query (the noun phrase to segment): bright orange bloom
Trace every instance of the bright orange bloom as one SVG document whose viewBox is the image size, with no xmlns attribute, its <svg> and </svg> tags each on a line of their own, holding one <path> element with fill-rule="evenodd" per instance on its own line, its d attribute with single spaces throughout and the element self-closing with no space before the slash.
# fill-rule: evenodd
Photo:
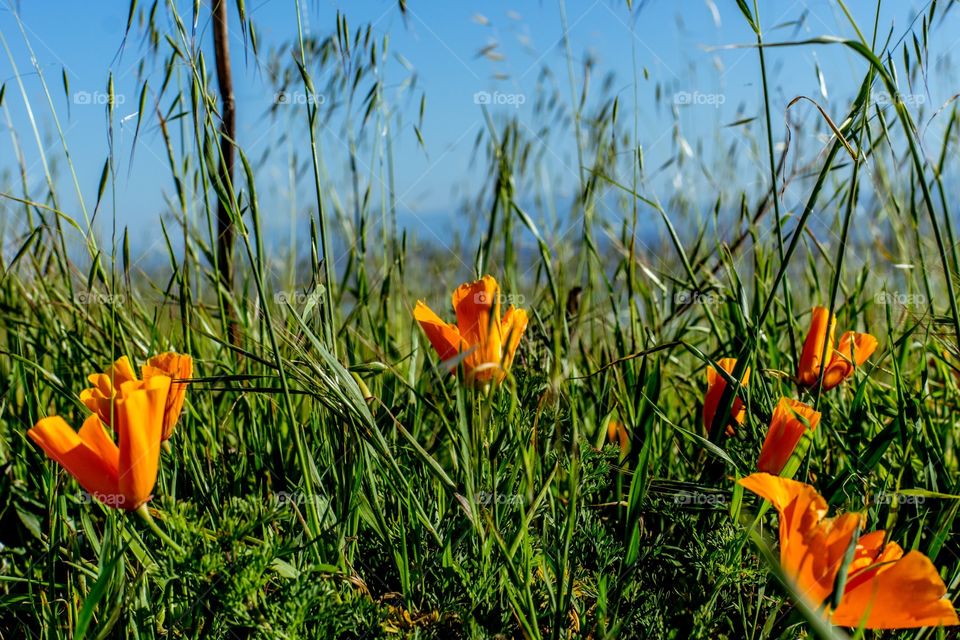
<svg viewBox="0 0 960 640">
<path fill-rule="evenodd" d="M 830 316 L 829 310 L 823 307 L 815 307 L 812 313 L 811 326 L 805 341 L 798 367 L 797 377 L 800 384 L 807 387 L 816 386 L 822 368 L 823 372 L 822 388 L 826 391 L 836 386 L 848 377 L 872 355 L 878 345 L 877 339 L 870 334 L 848 331 L 842 335 L 838 345 L 834 349 L 834 341 L 836 318 Z M 824 360 L 827 364 L 824 369 L 820 358 L 825 355 Z"/>
<path fill-rule="evenodd" d="M 721 398 L 728 382 L 711 366 L 707 367 L 707 389 L 704 400 L 703 411 L 703 418 L 704 428 L 708 433 L 711 426 Z M 745 410 L 743 401 L 738 395 L 734 400 L 731 409 L 731 417 L 739 424 L 743 424 L 745 417 Z M 732 374 L 737 362 L 735 358 L 722 358 L 716 362 L 726 372 Z M 740 381 L 741 387 L 747 386 L 749 380 L 750 372 L 749 366 L 744 372 L 742 380 Z M 731 425 L 727 425 L 725 431 L 726 435 L 733 436 L 735 432 Z"/>
<path fill-rule="evenodd" d="M 781 472 L 807 429 L 814 430 L 819 422 L 821 414 L 802 402 L 782 397 L 774 411 L 757 463 L 758 470 L 776 475 Z"/>
<path fill-rule="evenodd" d="M 457 324 L 444 323 L 423 301 L 418 301 L 414 310 L 414 317 L 420 324 L 437 353 L 444 362 L 455 358 L 460 354 L 466 354 L 462 361 L 468 380 L 479 382 L 499 381 L 503 379 L 511 365 L 515 352 L 527 325 L 528 317 L 524 309 L 515 309 L 511 304 L 501 318 L 499 288 L 495 279 L 488 275 L 479 280 L 459 286 L 452 294 L 452 303 L 456 314 Z"/>
<path fill-rule="evenodd" d="M 88 379 L 94 386 L 81 392 L 80 399 L 90 410 L 96 413 L 105 424 L 110 425 L 112 420 L 113 402 L 121 397 L 125 382 L 138 380 L 136 374 L 127 357 L 123 356 L 104 372 L 100 374 L 91 374 Z M 192 358 L 188 355 L 169 352 L 151 357 L 141 369 L 141 373 L 144 380 L 159 376 L 175 380 L 188 380 L 192 375 Z M 183 382 L 172 382 L 165 408 L 162 435 L 162 441 L 168 440 L 172 435 L 181 413 L 184 401 L 187 384 Z"/>
<path fill-rule="evenodd" d="M 182 412 L 187 386 L 185 382 L 175 382 L 175 380 L 189 380 L 192 376 L 192 359 L 189 355 L 172 352 L 167 352 L 151 357 L 141 369 L 143 378 L 148 379 L 160 375 L 169 377 L 172 381 L 165 408 L 162 440 L 166 441 L 171 437 Z"/>
<path fill-rule="evenodd" d="M 861 536 L 856 542 L 853 559 L 847 569 L 847 579 L 837 607 L 831 610 L 829 602 L 836 579 L 857 528 L 865 519 L 861 513 L 848 513 L 827 519 L 828 504 L 811 485 L 764 473 L 755 473 L 739 481 L 741 485 L 773 503 L 779 514 L 780 562 L 785 573 L 797 589 L 815 608 L 824 602 L 831 624 L 855 628 L 862 624 L 868 629 L 891 629 L 960 624 L 952 603 L 945 598 L 946 588 L 930 559 L 918 551 L 905 552 L 894 542 L 883 544 L 884 531 L 877 531 Z"/>
<path fill-rule="evenodd" d="M 621 459 L 625 457 L 629 451 L 630 447 L 630 439 L 628 431 L 623 423 L 615 419 L 611 419 L 608 424 L 607 429 L 607 437 L 609 442 L 614 443 L 618 443 L 621 451 Z"/>
<path fill-rule="evenodd" d="M 145 381 L 130 380 L 125 382 L 114 406 L 114 425 L 119 440 L 116 444 L 96 414 L 88 416 L 79 432 L 74 431 L 61 417 L 55 416 L 42 419 L 28 431 L 28 436 L 43 449 L 47 456 L 57 461 L 95 498 L 111 507 L 135 510 L 151 498 L 157 475 L 165 406 L 170 389 L 170 377 L 155 376 Z"/>
</svg>

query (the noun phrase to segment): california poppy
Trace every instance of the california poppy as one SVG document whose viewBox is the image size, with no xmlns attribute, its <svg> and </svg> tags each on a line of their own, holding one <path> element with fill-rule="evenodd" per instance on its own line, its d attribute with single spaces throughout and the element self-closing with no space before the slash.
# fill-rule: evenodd
<svg viewBox="0 0 960 640">
<path fill-rule="evenodd" d="M 815 429 L 819 422 L 821 414 L 802 402 L 786 398 L 781 398 L 773 414 L 757 463 L 758 470 L 776 475 L 782 471 L 805 431 Z"/>
<path fill-rule="evenodd" d="M 127 357 L 123 356 L 104 372 L 88 376 L 88 380 L 94 386 L 81 392 L 80 399 L 90 410 L 96 413 L 105 424 L 110 425 L 112 420 L 112 402 L 121 396 L 125 382 L 138 380 L 136 374 Z M 141 373 L 144 380 L 159 376 L 181 381 L 192 377 L 192 358 L 188 355 L 168 352 L 151 357 L 141 369 Z M 161 440 L 166 441 L 171 437 L 181 414 L 187 385 L 183 382 L 172 382 L 165 407 Z"/>
<path fill-rule="evenodd" d="M 628 431 L 623 423 L 615 419 L 611 419 L 608 423 L 607 428 L 607 437 L 609 442 L 618 444 L 621 451 L 621 459 L 626 457 L 630 448 L 630 439 Z"/>
<path fill-rule="evenodd" d="M 826 391 L 836 386 L 853 373 L 855 368 L 863 364 L 877 348 L 878 342 L 876 338 L 869 334 L 850 331 L 844 333 L 834 349 L 834 341 L 836 318 L 831 316 L 828 309 L 819 306 L 813 309 L 810 329 L 806 337 L 798 366 L 797 379 L 800 384 L 807 387 L 815 386 L 823 369 L 822 389 Z M 821 358 L 827 363 L 826 368 L 822 366 Z"/>
<path fill-rule="evenodd" d="M 721 398 L 728 382 L 711 366 L 707 367 L 707 389 L 704 400 L 703 409 L 703 418 L 704 428 L 708 433 L 711 426 Z M 734 400 L 731 410 L 731 417 L 739 424 L 743 424 L 745 417 L 745 410 L 743 400 L 738 396 Z M 732 374 L 737 362 L 735 358 L 722 358 L 716 362 L 726 372 Z M 750 372 L 749 366 L 744 372 L 740 385 L 744 387 L 748 384 Z M 732 425 L 727 425 L 725 431 L 726 435 L 731 436 L 735 433 Z"/>
<path fill-rule="evenodd" d="M 898 544 L 891 542 L 884 545 L 884 531 L 876 531 L 852 540 L 865 518 L 861 513 L 849 513 L 827 518 L 827 502 L 810 485 L 765 473 L 756 473 L 738 481 L 741 485 L 773 503 L 779 514 L 780 562 L 784 572 L 800 594 L 816 607 L 824 603 L 831 623 L 839 626 L 890 629 L 959 624 L 953 604 L 944 597 L 947 589 L 932 562 L 922 553 L 915 551 L 905 552 Z M 837 608 L 832 608 L 829 602 L 833 589 L 851 543 L 855 544 L 853 557 L 847 568 L 847 577 Z"/>
<path fill-rule="evenodd" d="M 459 286 L 452 294 L 452 302 L 457 318 L 456 324 L 446 323 L 423 302 L 418 301 L 414 310 L 414 315 L 443 362 L 456 358 L 460 354 L 465 354 L 462 363 L 468 379 L 476 382 L 501 381 L 511 365 L 518 345 L 527 325 L 528 317 L 524 309 L 515 309 L 511 304 L 501 318 L 499 288 L 495 279 L 488 275 L 479 280 Z"/>
<path fill-rule="evenodd" d="M 42 419 L 28 431 L 28 436 L 43 449 L 47 456 L 61 464 L 93 497 L 111 507 L 134 511 L 151 498 L 157 475 L 165 406 L 170 389 L 170 377 L 155 376 L 143 381 L 131 380 L 124 382 L 114 405 L 114 430 L 119 440 L 115 443 L 97 413 L 88 417 L 79 431 L 74 431 L 62 418 L 55 416 Z"/>
</svg>

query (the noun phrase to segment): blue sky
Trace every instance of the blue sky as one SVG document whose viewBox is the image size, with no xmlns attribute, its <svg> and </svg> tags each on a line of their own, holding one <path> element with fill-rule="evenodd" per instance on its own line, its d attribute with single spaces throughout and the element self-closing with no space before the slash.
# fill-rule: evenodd
<svg viewBox="0 0 960 640">
<path fill-rule="evenodd" d="M 474 141 L 485 120 L 474 96 L 483 91 L 505 102 L 489 106 L 494 117 L 515 112 L 536 131 L 532 105 L 540 69 L 551 68 L 565 101 L 571 100 L 558 2 L 408 0 L 409 14 L 404 19 L 393 0 L 301 0 L 306 33 L 329 34 L 338 9 L 344 12 L 352 29 L 370 22 L 377 36 L 389 35 L 391 52 L 402 54 L 416 72 L 416 91 L 400 88 L 411 73 L 394 57 L 385 68 L 386 84 L 401 113 L 401 125 L 393 131 L 401 221 L 428 234 L 456 216 L 462 195 L 476 192 L 483 169 L 470 163 Z M 46 82 L 73 160 L 84 199 L 91 208 L 109 146 L 103 100 L 108 72 L 113 72 L 117 96 L 114 146 L 117 156 L 117 178 L 99 216 L 103 234 L 115 223 L 132 228 L 132 239 L 157 237 L 159 217 L 169 215 L 166 199 L 174 197 L 165 150 L 154 119 L 147 117 L 131 165 L 130 154 L 139 96 L 138 68 L 143 62 L 152 87 L 161 84 L 157 62 L 148 60 L 137 28 L 121 52 L 127 2 L 0 1 L 0 33 L 11 54 L 0 49 L 0 81 L 6 84 L 5 109 L 0 116 L 0 190 L 22 195 L 9 123 L 23 148 L 31 193 L 41 193 L 44 180 L 37 144 L 18 81 L 22 82 L 49 163 L 55 165 L 62 210 L 83 221 L 51 112 L 27 43 Z M 619 96 L 630 123 L 637 114 L 636 138 L 643 145 L 647 167 L 655 169 L 677 154 L 678 132 L 705 165 L 743 136 L 726 124 L 758 114 L 760 90 L 756 49 L 727 46 L 752 43 L 753 37 L 732 0 L 637 1 L 631 13 L 622 0 L 567 0 L 566 7 L 578 86 L 582 79 L 580 62 L 587 54 L 596 59 L 595 96 L 605 73 L 615 74 L 611 91 Z M 305 137 L 297 134 L 278 144 L 289 119 L 271 120 L 266 114 L 275 98 L 265 78 L 265 52 L 287 45 L 297 36 L 295 0 L 259 0 L 245 3 L 258 31 L 262 63 L 245 54 L 237 23 L 232 25 L 240 143 L 254 159 L 272 145 L 278 147 L 258 169 L 258 189 L 270 229 L 279 234 L 305 228 L 309 191 L 298 187 L 292 200 L 284 153 L 308 154 Z M 832 115 L 842 115 L 867 66 L 840 46 L 770 50 L 768 62 L 775 115 L 797 94 L 820 100 Z M 856 36 L 835 1 L 763 0 L 761 18 L 769 42 L 821 35 Z M 694 161 L 684 169 L 673 167 L 657 173 L 649 186 L 661 200 L 668 201 L 672 190 L 686 189 L 691 200 L 709 202 L 715 196 L 708 181 L 698 179 Z M 576 158 L 571 136 L 565 141 L 551 141 L 545 154 L 560 198 L 569 196 L 576 181 Z M 322 138 L 324 161 L 339 192 L 347 153 L 342 133 L 332 128 Z M 923 1 L 885 1 L 879 24 L 900 36 Z M 938 77 L 932 69 L 927 106 L 938 105 L 954 94 L 954 77 Z M 942 35 L 957 31 L 957 18 L 953 15 L 935 33 L 933 54 L 949 57 L 954 45 Z M 865 32 L 873 22 L 874 1 L 850 0 L 847 4 Z M 423 150 L 414 136 L 421 92 L 427 95 Z M 211 39 L 206 1 L 196 31 L 204 43 Z M 687 96 L 687 103 L 671 109 L 669 100 L 656 105 L 656 93 Z M 744 190 L 762 177 L 762 171 L 744 174 Z M 774 116 L 775 137 L 782 141 L 783 117 Z M 22 209 L 0 202 L 0 210 L 21 217 Z M 60 73 L 68 76 L 72 98 L 65 98 Z M 821 95 L 817 64 L 829 89 L 826 99 Z M 496 42 L 494 60 L 477 53 Z M 187 17 L 192 3 L 178 2 Z M 815 151 L 815 139 L 802 144 Z M 81 92 L 90 104 L 77 102 Z"/>
</svg>

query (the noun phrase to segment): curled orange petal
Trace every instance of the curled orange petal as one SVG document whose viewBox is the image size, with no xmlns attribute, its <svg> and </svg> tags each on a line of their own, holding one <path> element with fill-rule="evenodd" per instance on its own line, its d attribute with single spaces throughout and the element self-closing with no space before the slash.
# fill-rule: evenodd
<svg viewBox="0 0 960 640">
<path fill-rule="evenodd" d="M 625 457 L 628 453 L 630 448 L 630 441 L 629 434 L 624 424 L 617 420 L 611 420 L 607 423 L 607 438 L 609 442 L 618 444 L 621 451 L 621 459 Z"/>
<path fill-rule="evenodd" d="M 946 597 L 946 587 L 932 562 L 922 553 L 912 550 L 901 558 L 885 564 L 868 580 L 863 580 L 847 586 L 837 609 L 832 613 L 831 620 L 834 625 L 853 627 L 863 626 L 869 629 L 897 629 L 947 625 L 956 625 L 960 622 L 954 607 Z"/>
<path fill-rule="evenodd" d="M 157 375 L 167 376 L 172 380 L 165 407 L 162 437 L 163 442 L 168 440 L 172 435 L 181 413 L 184 402 L 187 385 L 183 380 L 189 380 L 192 376 L 192 359 L 189 355 L 172 352 L 168 352 L 151 357 L 142 369 L 142 375 L 145 380 Z"/>
<path fill-rule="evenodd" d="M 819 378 L 823 361 L 829 362 L 832 354 L 836 320 L 826 308 L 818 306 L 813 309 L 810 328 L 805 340 L 798 365 L 797 377 L 800 383 L 805 386 L 813 386 Z"/>
<path fill-rule="evenodd" d="M 812 313 L 811 326 L 806 338 L 798 365 L 797 380 L 802 386 L 813 387 L 818 383 L 822 369 L 823 374 L 822 387 L 824 391 L 831 389 L 853 374 L 856 367 L 862 365 L 877 348 L 878 343 L 875 337 L 869 334 L 849 331 L 842 335 L 839 344 L 834 343 L 836 319 L 825 307 L 815 307 Z"/>
<path fill-rule="evenodd" d="M 96 415 L 91 415 L 85 422 L 79 433 L 75 431 L 60 417 L 56 416 L 41 419 L 27 433 L 30 438 L 43 449 L 47 456 L 56 461 L 70 473 L 88 493 L 109 504 L 109 499 L 118 493 L 118 453 L 117 448 L 107 434 Z"/>
<path fill-rule="evenodd" d="M 704 431 L 709 432 L 720 401 L 723 395 L 727 382 L 712 366 L 707 366 L 707 390 L 704 398 L 703 417 Z M 745 408 L 743 402 L 739 395 L 734 399 L 731 409 L 731 416 L 739 425 L 745 421 Z M 737 362 L 736 358 L 721 358 L 716 362 L 723 370 L 730 374 L 734 371 Z M 749 383 L 750 371 L 749 366 L 744 372 L 740 385 L 744 387 Z M 729 436 L 735 435 L 732 426 L 728 425 L 724 432 Z"/>
<path fill-rule="evenodd" d="M 414 310 L 414 317 L 422 328 L 442 361 L 446 361 L 458 355 L 464 346 L 459 330 L 456 326 L 445 322 L 422 301 L 418 301 Z"/>
<path fill-rule="evenodd" d="M 88 409 L 97 414 L 102 421 L 106 424 L 112 424 L 113 398 L 113 388 L 111 383 L 109 377 L 104 374 L 94 374 L 89 377 L 90 382 L 95 386 L 83 390 L 80 394 L 80 400 Z"/>
<path fill-rule="evenodd" d="M 504 314 L 501 324 L 501 334 L 504 341 L 504 353 L 502 357 L 502 366 L 504 370 L 508 369 L 512 366 L 513 358 L 528 324 L 528 317 L 526 311 L 522 309 L 516 309 L 511 305 Z"/>
<path fill-rule="evenodd" d="M 126 382 L 137 379 L 136 373 L 127 356 L 120 356 L 104 373 L 112 382 L 114 388 L 119 387 Z"/>
<path fill-rule="evenodd" d="M 819 422 L 821 414 L 802 402 L 786 398 L 781 398 L 773 414 L 756 466 L 761 471 L 778 475 L 783 469 L 807 429 L 814 430 Z"/>
<path fill-rule="evenodd" d="M 474 372 L 474 378 L 478 381 L 487 381 L 498 375 L 501 362 L 502 345 L 499 288 L 495 279 L 488 275 L 477 281 L 463 284 L 454 291 L 452 298 L 460 334 L 468 346 L 472 350 L 465 360 L 469 369 Z"/>
<path fill-rule="evenodd" d="M 829 596 L 846 551 L 862 517 L 858 514 L 849 513 L 833 518 L 826 518 L 827 503 L 810 485 L 765 473 L 756 473 L 740 480 L 741 485 L 773 503 L 779 514 L 780 561 L 786 575 L 794 584 L 797 590 L 812 602 L 819 604 Z"/>
<path fill-rule="evenodd" d="M 154 376 L 147 380 L 126 382 L 122 389 L 122 393 L 116 404 L 116 429 L 119 439 L 119 489 L 125 500 L 123 508 L 133 510 L 150 499 L 157 475 L 161 437 L 163 432 L 164 412 L 171 382 L 168 376 Z"/>
<path fill-rule="evenodd" d="M 114 403 L 119 388 L 127 382 L 137 380 L 136 374 L 127 356 L 121 356 L 102 373 L 96 373 L 88 375 L 88 380 L 93 386 L 80 392 L 80 401 L 100 417 L 104 424 L 111 425 L 113 421 Z"/>
<path fill-rule="evenodd" d="M 824 373 L 823 382 L 823 390 L 830 390 L 854 373 L 856 367 L 861 366 L 872 354 L 879 344 L 875 337 L 869 334 L 847 331 L 841 338 L 836 350 L 834 350 L 829 363 Z"/>
</svg>

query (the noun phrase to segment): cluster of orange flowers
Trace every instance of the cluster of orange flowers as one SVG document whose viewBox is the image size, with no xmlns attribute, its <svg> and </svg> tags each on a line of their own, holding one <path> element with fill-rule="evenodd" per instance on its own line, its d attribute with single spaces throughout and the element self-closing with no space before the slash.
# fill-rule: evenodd
<svg viewBox="0 0 960 640">
<path fill-rule="evenodd" d="M 150 500 L 157 476 L 161 443 L 170 438 L 178 421 L 184 401 L 187 380 L 192 376 L 192 360 L 190 356 L 170 352 L 151 357 L 141 370 L 141 379 L 137 375 L 126 356 L 122 357 L 104 372 L 90 375 L 88 379 L 93 386 L 80 392 L 80 401 L 93 412 L 77 432 L 58 416 L 42 418 L 28 432 L 28 436 L 43 449 L 45 453 L 71 473 L 88 493 L 108 506 L 134 511 Z M 116 435 L 116 443 L 108 428 Z"/>
<path fill-rule="evenodd" d="M 865 514 L 849 513 L 828 519 L 826 502 L 812 486 L 779 476 L 806 431 L 816 429 L 822 415 L 801 401 L 781 397 L 775 409 L 757 461 L 758 472 L 740 480 L 741 485 L 773 503 L 779 514 L 780 563 L 785 573 L 801 596 L 818 607 L 822 604 L 833 625 L 885 629 L 958 624 L 958 617 L 952 603 L 944 597 L 947 589 L 931 561 L 917 550 L 906 553 L 896 542 L 886 542 L 883 530 L 859 536 Z M 875 351 L 878 342 L 872 335 L 847 331 L 836 346 L 834 342 L 835 319 L 824 307 L 815 307 L 795 378 L 799 384 L 810 389 L 831 390 L 853 374 Z M 710 429 L 727 382 L 714 368 L 709 368 L 703 415 L 705 429 Z M 736 397 L 725 433 L 733 436 L 735 424 L 742 424 L 746 416 L 743 401 Z M 732 373 L 737 361 L 728 357 L 716 363 L 728 373 Z M 749 383 L 749 369 L 740 380 L 741 387 Z M 841 584 L 842 594 L 833 592 Z M 846 580 L 838 580 L 842 570 Z"/>
<path fill-rule="evenodd" d="M 821 414 L 802 402 L 783 397 L 776 406 L 756 465 L 760 471 L 740 480 L 740 484 L 773 503 L 780 516 L 780 561 L 785 573 L 802 596 L 823 609 L 834 625 L 883 629 L 958 624 L 956 610 L 945 597 L 946 587 L 929 558 L 916 551 L 906 552 L 881 531 L 858 536 L 866 517 L 858 512 L 827 518 L 827 502 L 809 485 L 779 476 L 806 431 L 816 429 Z M 192 373 L 192 359 L 186 355 L 167 353 L 149 359 L 138 379 L 127 357 L 120 358 L 106 372 L 88 377 L 93 386 L 80 393 L 80 400 L 93 412 L 77 433 L 57 416 L 42 419 L 27 433 L 48 455 L 66 468 L 86 490 L 107 505 L 136 511 L 150 499 L 157 476 L 161 443 L 171 436 L 182 409 L 186 384 Z M 526 311 L 509 306 L 501 317 L 499 285 L 490 275 L 458 287 L 451 296 L 457 323 L 447 323 L 419 300 L 413 314 L 450 372 L 461 365 L 468 383 L 501 382 L 507 374 L 528 321 Z M 806 388 L 830 390 L 852 374 L 875 350 L 878 342 L 872 335 L 848 331 L 834 344 L 835 320 L 826 308 L 816 307 L 798 366 L 797 381 Z M 711 427 L 727 381 L 711 366 L 703 410 L 704 428 Z M 728 436 L 746 419 L 743 402 L 736 396 L 726 428 Z M 625 447 L 628 437 L 622 424 L 610 422 L 610 437 Z M 716 363 L 729 374 L 735 370 L 736 359 L 724 358 Z M 746 387 L 751 372 L 747 369 L 738 383 Z M 118 436 L 116 444 L 107 427 Z M 841 584 L 839 598 L 833 591 Z"/>
<path fill-rule="evenodd" d="M 776 405 L 757 463 L 759 472 L 741 480 L 742 485 L 772 502 L 780 514 L 780 550 L 782 567 L 804 598 L 818 605 L 825 602 L 839 583 L 845 585 L 835 607 L 825 606 L 831 622 L 837 625 L 880 629 L 959 624 L 951 601 L 944 598 L 947 589 L 929 558 L 916 551 L 906 552 L 894 542 L 886 542 L 883 530 L 856 537 L 865 519 L 862 514 L 849 514 L 827 519 L 827 503 L 810 485 L 779 477 L 806 431 L 816 429 L 821 414 L 802 402 L 784 397 Z M 525 311 L 509 307 L 501 319 L 498 284 L 492 276 L 459 286 L 451 296 L 458 323 L 446 323 L 420 300 L 413 312 L 440 358 L 452 373 L 461 364 L 468 382 L 485 383 L 504 379 L 528 320 Z M 834 343 L 835 321 L 826 308 L 816 307 L 797 371 L 797 381 L 806 388 L 830 390 L 852 375 L 875 351 L 878 341 L 869 334 L 847 331 Z M 702 417 L 706 429 L 710 429 L 727 382 L 717 371 L 710 367 Z M 725 433 L 734 436 L 734 425 L 744 423 L 746 411 L 742 399 L 735 397 Z M 629 437 L 623 424 L 610 420 L 607 436 L 626 452 Z M 724 358 L 716 363 L 729 374 L 735 370 L 736 359 Z M 739 383 L 746 387 L 750 373 L 747 368 Z M 852 546 L 854 555 L 844 568 L 844 560 Z M 838 582 L 838 573 L 845 570 L 846 582 Z"/>
<path fill-rule="evenodd" d="M 839 344 L 835 343 L 835 319 L 825 307 L 814 307 L 811 326 L 806 338 L 798 365 L 796 380 L 801 385 L 810 389 L 821 388 L 824 392 L 832 389 L 849 377 L 872 355 L 878 344 L 876 338 L 870 334 L 847 331 L 841 337 Z M 821 415 L 805 403 L 782 397 L 774 412 L 758 461 L 759 470 L 774 474 L 781 473 L 806 429 L 815 430 Z M 710 429 L 727 382 L 714 368 L 710 367 L 707 372 L 708 385 L 703 408 L 704 429 Z M 741 399 L 736 396 L 731 411 L 731 421 L 726 427 L 727 435 L 734 435 L 733 423 L 742 424 L 745 418 L 745 408 Z M 727 374 L 732 374 L 737 362 L 735 358 L 722 358 L 717 363 Z M 750 372 L 748 368 L 740 381 L 740 386 L 747 387 Z"/>
</svg>

